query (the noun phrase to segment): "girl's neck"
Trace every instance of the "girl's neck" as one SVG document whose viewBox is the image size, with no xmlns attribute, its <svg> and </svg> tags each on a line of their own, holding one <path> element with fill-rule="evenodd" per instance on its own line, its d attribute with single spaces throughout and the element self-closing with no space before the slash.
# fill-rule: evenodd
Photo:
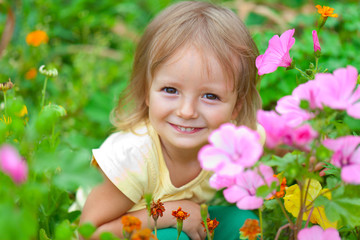
<svg viewBox="0 0 360 240">
<path fill-rule="evenodd" d="M 195 179 L 199 175 L 201 171 L 201 167 L 199 162 L 197 158 L 198 149 L 181 150 L 173 149 L 165 146 L 161 141 L 161 144 L 164 160 L 168 170 L 169 174 L 170 180 L 173 186 L 178 187 L 185 185 Z"/>
<path fill-rule="evenodd" d="M 181 149 L 173 148 L 165 144 L 160 140 L 163 153 L 164 157 L 164 159 L 173 163 L 174 164 L 184 165 L 198 163 L 198 151 L 201 149 Z"/>
</svg>

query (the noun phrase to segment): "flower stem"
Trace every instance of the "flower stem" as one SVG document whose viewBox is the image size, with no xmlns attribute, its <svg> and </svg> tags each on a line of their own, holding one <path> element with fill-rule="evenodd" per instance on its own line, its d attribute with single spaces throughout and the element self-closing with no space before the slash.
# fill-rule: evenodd
<svg viewBox="0 0 360 240">
<path fill-rule="evenodd" d="M 262 212 L 261 208 L 257 209 L 259 210 L 259 214 L 260 224 L 261 238 L 261 240 L 263 240 L 263 225 Z"/>
<path fill-rule="evenodd" d="M 47 85 L 48 77 L 45 78 L 43 89 L 42 91 L 42 95 L 41 108 L 41 110 L 44 106 L 45 100 L 46 87 Z"/>
<path fill-rule="evenodd" d="M 276 236 L 274 240 L 278 240 L 278 239 L 280 236 L 281 231 L 286 228 L 290 226 L 290 224 L 288 223 L 284 225 L 279 228 L 277 232 Z"/>
<path fill-rule="evenodd" d="M 7 104 L 6 91 L 3 91 L 4 99 L 4 107 L 5 115 L 7 115 Z"/>
<path fill-rule="evenodd" d="M 295 66 L 294 69 L 295 69 L 300 72 L 301 75 L 307 79 L 310 80 L 309 76 L 303 71 Z"/>
<path fill-rule="evenodd" d="M 317 57 L 315 57 L 315 73 L 318 73 L 318 62 L 319 58 Z"/>
</svg>

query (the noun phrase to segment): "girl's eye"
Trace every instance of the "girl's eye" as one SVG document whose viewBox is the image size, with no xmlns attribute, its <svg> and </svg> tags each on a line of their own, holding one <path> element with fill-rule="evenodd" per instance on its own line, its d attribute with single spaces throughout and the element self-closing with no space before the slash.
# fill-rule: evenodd
<svg viewBox="0 0 360 240">
<path fill-rule="evenodd" d="M 204 94 L 204 98 L 211 100 L 219 100 L 219 97 L 217 95 L 209 93 L 205 93 L 207 94 Z"/>
<path fill-rule="evenodd" d="M 177 94 L 178 91 L 174 88 L 172 87 L 165 87 L 161 90 L 169 94 Z"/>
</svg>

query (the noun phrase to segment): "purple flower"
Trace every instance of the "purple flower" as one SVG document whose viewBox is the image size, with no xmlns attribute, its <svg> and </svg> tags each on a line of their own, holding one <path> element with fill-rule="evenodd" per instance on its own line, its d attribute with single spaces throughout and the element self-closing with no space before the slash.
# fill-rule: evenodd
<svg viewBox="0 0 360 240">
<path fill-rule="evenodd" d="M 256 66 L 258 69 L 258 74 L 261 75 L 273 72 L 279 67 L 287 67 L 291 66 L 292 59 L 290 58 L 289 51 L 295 42 L 295 38 L 293 38 L 294 33 L 296 29 L 291 29 L 284 32 L 280 37 L 277 35 L 273 36 L 269 41 L 269 45 L 267 49 L 263 55 L 259 55 L 256 60 Z"/>
<path fill-rule="evenodd" d="M 317 32 L 318 31 L 314 30 L 313 29 L 312 34 L 314 46 L 314 52 L 321 51 L 321 49 L 318 37 Z"/>
<path fill-rule="evenodd" d="M 343 181 L 348 183 L 355 184 L 360 184 L 360 174 L 359 176 L 360 168 L 360 147 L 357 146 L 360 144 L 360 136 L 347 136 L 334 139 L 325 139 L 322 143 L 325 147 L 333 151 L 334 153 L 331 160 L 334 165 L 341 168 L 341 177 Z"/>
<path fill-rule="evenodd" d="M 263 199 L 256 196 L 256 192 L 257 188 L 266 184 L 270 186 L 271 182 L 278 180 L 273 176 L 275 174 L 270 166 L 260 165 L 259 167 L 253 170 L 247 170 L 241 173 L 235 177 L 235 184 L 229 187 L 223 191 L 226 200 L 231 203 L 235 203 L 239 209 L 247 209 L 247 210 L 260 208 L 263 203 Z M 263 178 L 259 175 L 258 171 L 262 174 Z M 270 193 L 268 197 L 272 196 L 274 194 Z M 264 183 L 263 177 L 265 179 Z"/>
<path fill-rule="evenodd" d="M 310 228 L 305 228 L 299 231 L 298 236 L 298 240 L 341 240 L 340 236 L 337 230 L 333 228 L 329 228 L 325 230 L 323 230 L 320 226 L 316 225 Z"/>
<path fill-rule="evenodd" d="M 0 149 L 0 168 L 3 172 L 11 177 L 15 183 L 19 184 L 25 182 L 27 178 L 28 170 L 27 163 L 23 160 L 22 160 L 16 149 L 9 145 L 3 145 Z"/>
<path fill-rule="evenodd" d="M 215 171 L 220 176 L 227 176 L 232 177 L 241 172 L 247 167 L 252 167 L 259 159 L 263 151 L 260 141 L 260 137 L 258 133 L 244 126 L 237 127 L 234 125 L 229 123 L 225 123 L 218 128 L 217 130 L 213 131 L 209 137 L 210 144 L 203 147 L 199 152 L 199 160 L 202 167 L 207 170 Z"/>
</svg>

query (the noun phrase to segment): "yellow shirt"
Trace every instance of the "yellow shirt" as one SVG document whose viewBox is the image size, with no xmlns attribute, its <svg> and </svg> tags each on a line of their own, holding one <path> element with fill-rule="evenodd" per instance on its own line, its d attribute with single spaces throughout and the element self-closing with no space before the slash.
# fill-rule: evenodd
<svg viewBox="0 0 360 240">
<path fill-rule="evenodd" d="M 115 186 L 135 204 L 128 212 L 135 211 L 146 207 L 144 196 L 147 193 L 151 193 L 154 200 L 160 199 L 164 202 L 178 200 L 188 199 L 200 204 L 213 198 L 216 190 L 210 187 L 209 182 L 212 172 L 202 170 L 198 176 L 188 183 L 180 187 L 176 187 L 172 185 L 167 167 L 164 160 L 159 138 L 157 134 L 151 125 L 142 125 L 133 132 L 117 132 L 110 135 L 98 149 L 93 149 L 93 155 L 97 163 L 104 173 Z"/>
</svg>

